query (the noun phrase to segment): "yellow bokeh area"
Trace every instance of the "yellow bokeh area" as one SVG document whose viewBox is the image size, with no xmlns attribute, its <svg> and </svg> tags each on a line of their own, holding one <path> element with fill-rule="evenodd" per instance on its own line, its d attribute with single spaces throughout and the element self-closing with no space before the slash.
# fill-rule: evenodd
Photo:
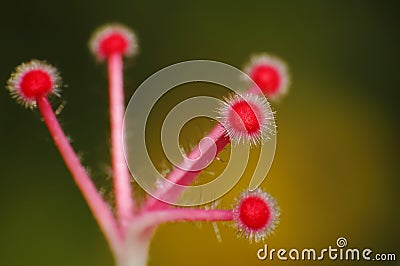
<svg viewBox="0 0 400 266">
<path fill-rule="evenodd" d="M 156 71 L 178 62 L 196 59 L 217 60 L 241 69 L 253 54 L 266 52 L 279 56 L 287 62 L 291 75 L 291 84 L 287 96 L 271 104 L 275 113 L 277 128 L 277 148 L 272 166 L 261 188 L 275 197 L 281 209 L 280 223 L 274 233 L 263 242 L 255 243 L 239 237 L 232 223 L 180 223 L 164 224 L 157 229 L 150 247 L 149 266 L 170 265 L 398 265 L 400 260 L 400 217 L 398 205 L 400 201 L 399 126 L 400 77 L 398 73 L 400 56 L 399 47 L 400 4 L 396 1 L 237 1 L 104 1 L 23 1 L 2 2 L 0 21 L 1 47 L 0 81 L 4 84 L 15 66 L 33 58 L 45 60 L 59 68 L 63 79 L 62 96 L 51 103 L 61 111 L 58 118 L 95 183 L 109 203 L 113 202 L 110 169 L 110 153 L 107 78 L 106 67 L 91 57 L 86 44 L 93 30 L 104 23 L 118 21 L 134 29 L 139 41 L 139 55 L 124 62 L 125 90 L 127 101 L 141 83 Z M 72 179 L 37 112 L 26 110 L 15 103 L 5 90 L 0 90 L 0 186 L 0 265 L 81 266 L 114 266 L 113 257 L 81 194 Z M 335 248 L 338 237 L 347 238 L 347 248 L 370 249 L 375 253 L 395 253 L 397 261 L 346 261 L 342 260 L 300 261 L 259 260 L 256 252 L 266 244 L 275 249 Z M 148 147 L 155 165 L 162 171 L 169 167 L 161 148 L 159 132 L 162 120 L 174 104 L 194 95 L 210 95 L 222 99 L 229 92 L 217 86 L 194 84 L 172 90 L 154 109 L 149 122 Z M 246 171 L 238 184 L 215 204 L 217 209 L 232 208 L 238 195 L 246 189 L 257 161 L 258 150 L 254 148 Z M 196 119 L 184 126 L 179 140 L 182 147 L 186 151 L 207 133 L 214 123 L 206 119 Z M 221 154 L 221 160 L 213 163 L 199 178 L 197 184 L 206 183 L 225 167 L 231 150 L 228 146 Z M 136 194 L 143 198 L 144 193 L 135 187 Z M 216 227 L 222 241 L 217 240 Z"/>
<path fill-rule="evenodd" d="M 329 94 L 325 91 L 335 91 L 335 85 L 318 90 L 293 85 L 292 90 L 287 98 L 274 106 L 278 128 L 278 141 L 276 155 L 270 172 L 262 185 L 262 189 L 272 194 L 277 200 L 281 208 L 281 221 L 276 231 L 264 241 L 271 248 L 297 249 L 314 248 L 317 252 L 330 246 L 337 249 L 336 240 L 340 237 L 345 237 L 348 242 L 348 248 L 371 249 L 375 252 L 383 252 L 392 253 L 397 251 L 391 231 L 382 230 L 390 227 L 394 230 L 396 217 L 393 217 L 393 211 L 396 207 L 397 187 L 392 184 L 393 180 L 387 173 L 386 163 L 382 156 L 386 152 L 382 147 L 389 144 L 387 139 L 379 136 L 391 136 L 389 121 L 374 107 L 374 103 L 367 100 L 360 102 L 353 94 L 344 98 Z M 189 260 L 191 265 L 204 265 L 211 258 L 215 266 L 221 263 L 229 265 L 262 265 L 266 263 L 274 265 L 282 265 L 282 260 L 263 261 L 257 260 L 257 250 L 265 246 L 263 242 L 249 244 L 248 240 L 238 237 L 232 223 L 193 223 L 191 224 L 170 224 L 162 226 L 157 232 L 151 248 L 150 259 L 151 265 L 160 265 L 168 261 L 169 265 L 185 265 Z M 258 159 L 257 149 L 253 149 L 247 169 L 237 186 L 225 196 L 217 201 L 217 208 L 231 208 L 242 191 L 246 189 Z M 198 121 L 197 126 L 185 127 L 182 131 L 181 144 L 195 140 L 207 131 L 207 122 L 210 128 L 210 121 Z M 201 183 L 211 179 L 226 167 L 226 162 L 214 161 L 199 178 Z M 186 95 L 190 91 L 209 93 L 213 86 L 186 86 Z M 229 147 L 221 155 L 222 161 L 229 160 Z M 327 254 L 325 260 L 318 262 L 328 265 L 333 265 L 339 261 L 329 261 Z M 309 104 L 303 104 L 295 98 L 306 99 Z M 163 113 L 161 109 L 154 109 L 156 114 Z M 219 243 L 217 233 L 223 241 Z M 346 260 L 338 262 L 345 265 Z M 296 264 L 303 262 L 286 262 Z M 163 102 L 162 106 L 169 106 Z M 149 127 L 156 131 L 156 127 Z M 216 225 L 219 232 L 215 232 Z"/>
</svg>

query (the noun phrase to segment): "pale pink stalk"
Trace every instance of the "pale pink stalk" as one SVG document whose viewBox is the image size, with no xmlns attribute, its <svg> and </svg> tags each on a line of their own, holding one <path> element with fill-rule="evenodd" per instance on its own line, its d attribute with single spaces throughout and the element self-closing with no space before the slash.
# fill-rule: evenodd
<svg viewBox="0 0 400 266">
<path fill-rule="evenodd" d="M 169 208 L 171 209 L 157 210 L 145 212 L 135 217 L 128 229 L 126 246 L 125 248 L 126 252 L 122 254 L 118 259 L 118 266 L 141 266 L 146 265 L 150 240 L 154 232 L 154 229 L 160 224 L 168 222 L 191 221 L 232 221 L 234 218 L 234 212 L 231 210 L 208 210 L 200 209 L 178 208 Z"/>
<path fill-rule="evenodd" d="M 133 223 L 139 227 L 143 230 L 154 227 L 160 224 L 170 222 L 195 221 L 232 221 L 234 218 L 234 212 L 231 210 L 211 210 L 191 208 L 172 208 L 168 209 L 156 210 L 149 212 L 144 213 L 136 218 L 138 219 Z"/>
<path fill-rule="evenodd" d="M 168 180 L 175 184 L 186 186 L 192 183 L 201 172 L 203 170 L 190 171 L 190 169 L 199 169 L 199 166 L 207 165 L 204 161 L 210 159 L 210 152 L 216 152 L 216 154 L 212 154 L 213 158 L 212 159 L 230 143 L 229 139 L 226 135 L 225 130 L 222 125 L 218 124 L 209 132 L 206 137 L 214 142 L 210 145 L 201 151 L 198 144 L 188 155 L 187 158 L 196 160 L 196 164 L 187 165 L 186 161 L 177 167 L 174 168 L 172 172 L 168 176 Z M 163 202 L 157 199 L 166 199 L 169 201 L 174 201 L 184 189 L 184 187 L 173 186 L 170 182 L 164 182 L 160 189 L 156 190 L 153 197 L 149 197 L 143 209 L 143 210 L 147 210 L 161 208 L 168 206 Z M 211 145 L 215 145 L 216 150 L 211 146 Z"/>
<path fill-rule="evenodd" d="M 112 249 L 116 254 L 121 247 L 121 233 L 118 228 L 118 226 L 108 206 L 101 197 L 92 181 L 84 168 L 81 164 L 79 159 L 71 146 L 60 125 L 56 117 L 48 100 L 45 96 L 41 96 L 36 99 L 40 111 L 43 117 L 45 123 L 55 143 L 74 179 L 77 185 L 81 191 L 91 210 L 96 220 L 100 226 Z"/>
<path fill-rule="evenodd" d="M 113 173 L 114 187 L 116 203 L 117 216 L 122 227 L 125 228 L 129 223 L 133 215 L 134 207 L 131 189 L 130 174 L 125 161 L 123 147 L 123 119 L 125 107 L 124 106 L 123 73 L 122 53 L 114 53 L 108 57 L 108 69 L 109 85 L 111 132 L 111 150 Z"/>
</svg>

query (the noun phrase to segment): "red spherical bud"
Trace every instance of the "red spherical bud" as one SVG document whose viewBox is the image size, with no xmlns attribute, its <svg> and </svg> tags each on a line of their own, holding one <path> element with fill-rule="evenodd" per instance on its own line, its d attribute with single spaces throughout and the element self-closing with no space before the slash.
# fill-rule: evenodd
<svg viewBox="0 0 400 266">
<path fill-rule="evenodd" d="M 230 122 L 232 127 L 245 131 L 249 134 L 256 134 L 260 129 L 260 124 L 259 119 L 261 119 L 261 112 L 260 108 L 256 105 L 252 103 L 251 104 L 244 100 L 233 103 L 231 107 L 232 111 L 228 115 L 228 119 Z"/>
<path fill-rule="evenodd" d="M 52 66 L 44 62 L 36 60 L 33 60 L 29 62 L 19 65 L 9 79 L 7 83 L 7 88 L 12 96 L 20 102 L 26 107 L 32 108 L 36 106 L 36 101 L 37 97 L 46 96 L 50 94 L 59 94 L 60 79 L 57 70 Z"/>
<path fill-rule="evenodd" d="M 271 213 L 269 208 L 267 204 L 263 199 L 258 196 L 248 196 L 242 200 L 238 208 L 238 212 L 240 221 L 247 226 L 250 230 L 260 230 L 266 226 L 270 218 Z"/>
<path fill-rule="evenodd" d="M 277 69 L 271 66 L 267 65 L 261 65 L 263 64 L 254 66 L 249 75 L 253 80 L 262 90 L 266 95 L 272 95 L 276 94 L 282 81 L 278 71 Z"/>
<path fill-rule="evenodd" d="M 95 32 L 90 40 L 89 45 L 93 53 L 99 60 L 103 60 L 113 54 L 119 54 L 127 56 L 131 56 L 137 52 L 137 47 L 136 38 L 134 34 L 131 30 L 124 26 L 116 24 L 104 26 L 95 31 Z"/>
<path fill-rule="evenodd" d="M 225 128 L 228 135 L 232 143 L 246 142 L 250 142 L 250 144 L 257 144 L 262 141 L 267 140 L 272 133 L 275 126 L 273 114 L 267 101 L 264 96 L 251 95 L 249 94 L 244 96 L 235 96 L 225 102 L 219 110 L 220 116 L 220 121 Z"/>
<path fill-rule="evenodd" d="M 249 77 L 253 80 L 260 89 L 268 98 L 273 100 L 277 99 L 286 93 L 288 89 L 289 83 L 289 77 L 286 65 L 283 61 L 275 57 L 270 56 L 263 54 L 265 55 L 256 56 L 252 57 L 250 63 L 245 67 L 245 71 Z"/>
<path fill-rule="evenodd" d="M 123 54 L 127 52 L 128 44 L 127 40 L 122 34 L 118 33 L 111 33 L 111 34 L 105 37 L 99 44 L 99 51 L 106 56 L 108 56 L 114 53 L 119 53 Z"/>
<path fill-rule="evenodd" d="M 254 238 L 256 242 L 262 240 L 274 230 L 279 220 L 279 208 L 277 205 L 275 200 L 267 193 L 257 189 L 256 191 L 243 193 L 241 197 L 237 202 L 234 212 L 235 222 L 238 229 L 239 233 L 244 235 L 251 240 Z"/>
<path fill-rule="evenodd" d="M 20 86 L 20 90 L 22 94 L 26 97 L 30 98 L 34 98 L 38 96 L 39 95 L 45 95 L 49 93 L 52 89 L 53 85 L 53 83 L 48 73 L 47 73 L 42 70 L 34 70 L 27 72 L 21 79 Z"/>
</svg>

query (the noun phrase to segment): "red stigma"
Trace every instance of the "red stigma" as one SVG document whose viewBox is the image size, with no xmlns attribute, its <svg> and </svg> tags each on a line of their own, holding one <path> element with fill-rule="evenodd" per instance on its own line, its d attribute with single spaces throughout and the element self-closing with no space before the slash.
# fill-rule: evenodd
<svg viewBox="0 0 400 266">
<path fill-rule="evenodd" d="M 251 105 L 246 101 L 244 100 L 234 103 L 231 108 L 236 112 L 230 112 L 228 118 L 232 127 L 233 127 L 238 130 L 243 130 L 243 126 L 244 126 L 247 133 L 252 134 L 259 132 L 260 128 L 260 124 L 258 120 L 257 116 L 253 109 L 257 107 Z"/>
<path fill-rule="evenodd" d="M 266 227 L 271 217 L 271 212 L 267 203 L 265 200 L 258 196 L 250 196 L 243 199 L 240 204 L 238 209 L 239 219 L 242 224 L 251 230 L 257 231 L 262 230 Z"/>
<path fill-rule="evenodd" d="M 277 93 L 280 85 L 281 83 L 281 78 L 279 73 L 277 69 L 274 67 L 267 65 L 258 65 L 253 68 L 250 73 L 250 76 L 257 85 L 259 86 L 263 93 L 269 96 Z"/>
<path fill-rule="evenodd" d="M 120 33 L 111 33 L 102 40 L 101 41 L 99 45 L 99 49 L 100 53 L 107 57 L 114 53 L 125 54 L 127 51 L 129 46 L 128 41 L 124 35 Z"/>
<path fill-rule="evenodd" d="M 39 96 L 46 95 L 52 90 L 53 86 L 53 82 L 49 74 L 42 70 L 32 70 L 23 75 L 20 84 L 20 90 L 22 94 L 26 97 L 31 99 L 35 98 Z"/>
</svg>

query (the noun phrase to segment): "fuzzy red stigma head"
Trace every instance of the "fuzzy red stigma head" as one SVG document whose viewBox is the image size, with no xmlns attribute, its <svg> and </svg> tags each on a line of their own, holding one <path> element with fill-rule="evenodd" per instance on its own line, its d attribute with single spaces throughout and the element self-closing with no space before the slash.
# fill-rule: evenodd
<svg viewBox="0 0 400 266">
<path fill-rule="evenodd" d="M 229 113 L 228 118 L 232 126 L 239 130 L 247 132 L 249 134 L 257 134 L 260 130 L 260 124 L 259 119 L 261 119 L 261 110 L 255 104 L 246 102 L 245 100 L 235 102 L 231 107 L 232 111 Z"/>
<path fill-rule="evenodd" d="M 273 134 L 274 127 L 275 127 L 273 114 L 267 101 L 264 96 L 249 95 L 240 96 L 238 95 L 227 100 L 219 110 L 222 125 L 225 127 L 226 132 L 232 143 L 247 142 L 254 145 L 267 139 L 268 139 L 270 134 Z"/>
<path fill-rule="evenodd" d="M 274 67 L 270 65 L 264 65 L 260 64 L 262 65 L 256 65 L 251 71 L 249 75 L 253 80 L 259 87 L 265 95 L 272 95 L 276 94 L 280 86 L 281 82 L 282 82 L 281 77 L 277 69 Z"/>
<path fill-rule="evenodd" d="M 267 193 L 259 189 L 255 190 L 257 191 L 243 193 L 241 197 L 237 202 L 234 212 L 236 226 L 240 234 L 251 240 L 254 238 L 256 242 L 265 238 L 274 230 L 279 220 L 279 208 L 277 205 L 275 200 Z"/>
<path fill-rule="evenodd" d="M 127 52 L 128 48 L 128 42 L 126 38 L 120 33 L 115 32 L 117 33 L 112 33 L 104 38 L 99 44 L 99 52 L 103 54 L 103 55 L 107 57 L 114 53 L 117 53 L 124 54 Z"/>
<path fill-rule="evenodd" d="M 249 196 L 243 199 L 238 207 L 238 212 L 240 221 L 251 230 L 257 231 L 263 229 L 267 225 L 271 215 L 271 211 L 268 205 L 265 200 L 258 196 Z"/>
<path fill-rule="evenodd" d="M 113 54 L 120 54 L 126 56 L 131 56 L 137 52 L 137 47 L 136 38 L 134 34 L 131 30 L 124 26 L 116 24 L 117 25 L 107 25 L 102 27 L 95 31 L 95 32 L 90 40 L 89 45 L 92 52 L 97 58 L 99 60 L 103 60 L 107 58 Z"/>
<path fill-rule="evenodd" d="M 254 82 L 259 88 L 264 95 L 271 99 L 275 100 L 279 98 L 287 92 L 289 84 L 289 76 L 286 65 L 283 61 L 275 57 L 264 54 L 252 57 L 249 64 L 245 67 L 245 71 L 247 74 Z"/>
<path fill-rule="evenodd" d="M 19 65 L 9 79 L 7 83 L 7 88 L 12 96 L 14 98 L 25 106 L 31 108 L 35 107 L 37 97 L 47 96 L 50 94 L 58 94 L 60 80 L 57 69 L 43 61 L 33 60 L 29 62 Z"/>
<path fill-rule="evenodd" d="M 53 86 L 53 82 L 49 74 L 42 70 L 39 69 L 35 70 L 31 70 L 26 73 L 21 77 L 20 88 L 21 93 L 26 97 L 32 99 L 36 98 L 37 96 L 46 95 L 52 90 Z"/>
</svg>

